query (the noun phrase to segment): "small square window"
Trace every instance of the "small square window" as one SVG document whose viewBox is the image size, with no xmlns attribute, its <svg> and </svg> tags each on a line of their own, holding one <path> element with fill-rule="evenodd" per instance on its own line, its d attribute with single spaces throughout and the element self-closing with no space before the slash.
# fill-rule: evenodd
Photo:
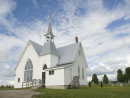
<svg viewBox="0 0 130 98">
<path fill-rule="evenodd" d="M 52 72 L 52 75 L 54 75 L 54 69 Z"/>
<path fill-rule="evenodd" d="M 18 84 L 20 82 L 20 78 L 18 78 Z"/>
<path fill-rule="evenodd" d="M 54 75 L 54 69 L 53 71 L 49 71 L 49 75 Z"/>
</svg>

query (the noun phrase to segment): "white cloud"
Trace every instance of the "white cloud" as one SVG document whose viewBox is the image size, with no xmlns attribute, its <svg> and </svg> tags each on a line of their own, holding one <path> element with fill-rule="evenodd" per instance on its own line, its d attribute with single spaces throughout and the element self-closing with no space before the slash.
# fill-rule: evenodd
<svg viewBox="0 0 130 98">
<path fill-rule="evenodd" d="M 1 80 L 0 80 L 1 83 L 3 81 Z"/>
<path fill-rule="evenodd" d="M 33 4 L 34 4 L 35 8 L 39 9 L 39 7 L 36 1 L 37 0 L 32 0 Z"/>
<path fill-rule="evenodd" d="M 14 81 L 8 81 L 7 83 L 10 85 L 14 85 Z"/>
<path fill-rule="evenodd" d="M 11 67 L 9 65 L 5 64 L 4 67 L 5 69 L 9 69 Z"/>
<path fill-rule="evenodd" d="M 127 3 L 126 4 L 130 5 L 130 0 L 123 0 Z"/>
</svg>

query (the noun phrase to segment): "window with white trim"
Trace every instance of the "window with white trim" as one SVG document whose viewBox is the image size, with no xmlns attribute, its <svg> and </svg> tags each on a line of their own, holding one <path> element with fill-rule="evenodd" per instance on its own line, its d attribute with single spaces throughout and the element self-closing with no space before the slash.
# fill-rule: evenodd
<svg viewBox="0 0 130 98">
<path fill-rule="evenodd" d="M 31 60 L 29 58 L 25 66 L 24 77 L 24 81 L 28 81 L 32 80 L 33 74 L 33 65 Z"/>
<path fill-rule="evenodd" d="M 54 75 L 54 70 L 50 71 L 49 70 L 49 75 Z"/>
<path fill-rule="evenodd" d="M 20 78 L 18 78 L 18 84 L 20 82 Z"/>
<path fill-rule="evenodd" d="M 78 75 L 80 79 L 80 67 L 78 65 Z"/>
<path fill-rule="evenodd" d="M 82 67 L 82 77 L 84 80 L 84 69 Z"/>
</svg>

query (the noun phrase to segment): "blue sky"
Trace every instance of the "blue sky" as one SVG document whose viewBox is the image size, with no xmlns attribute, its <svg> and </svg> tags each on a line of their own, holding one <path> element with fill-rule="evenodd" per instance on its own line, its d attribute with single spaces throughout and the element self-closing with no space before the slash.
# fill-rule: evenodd
<svg viewBox="0 0 130 98">
<path fill-rule="evenodd" d="M 109 80 L 116 80 L 116 72 L 118 68 L 122 69 L 124 71 L 126 67 L 130 66 L 130 51 L 129 53 L 130 47 L 130 0 L 0 0 L 0 85 L 2 84 L 7 85 L 5 84 L 14 85 L 14 78 L 15 72 L 13 69 L 29 38 L 30 39 L 42 45 L 44 44 L 44 35 L 47 31 L 49 20 L 49 15 L 51 12 L 52 28 L 53 32 L 55 36 L 55 43 L 56 47 L 59 47 L 70 44 L 75 43 L 75 37 L 78 36 L 80 42 L 82 42 L 86 58 L 89 68 L 87 68 L 88 81 L 90 81 L 92 74 L 97 73 L 99 80 L 102 80 L 103 75 L 107 73 Z"/>
</svg>

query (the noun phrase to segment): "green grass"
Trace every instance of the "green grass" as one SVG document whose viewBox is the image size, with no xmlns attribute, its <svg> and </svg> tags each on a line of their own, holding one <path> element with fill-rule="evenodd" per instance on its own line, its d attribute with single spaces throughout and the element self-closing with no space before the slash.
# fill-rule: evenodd
<svg viewBox="0 0 130 98">
<path fill-rule="evenodd" d="M 114 87 L 108 85 L 105 87 L 100 87 L 100 85 L 96 86 L 98 85 L 93 84 L 92 87 L 82 87 L 79 89 L 68 89 L 64 90 L 60 89 L 47 89 L 43 88 L 43 89 L 40 88 L 35 91 L 40 92 L 45 92 L 44 94 L 36 95 L 32 96 L 35 98 L 130 98 L 130 85 L 125 86 L 121 87 L 120 87 L 116 85 L 114 85 Z"/>
<path fill-rule="evenodd" d="M 15 89 L 14 87 L 9 88 L 7 87 L 0 87 L 0 90 L 17 90 L 26 89 L 30 89 L 30 87 L 24 88 L 19 88 Z"/>
</svg>

